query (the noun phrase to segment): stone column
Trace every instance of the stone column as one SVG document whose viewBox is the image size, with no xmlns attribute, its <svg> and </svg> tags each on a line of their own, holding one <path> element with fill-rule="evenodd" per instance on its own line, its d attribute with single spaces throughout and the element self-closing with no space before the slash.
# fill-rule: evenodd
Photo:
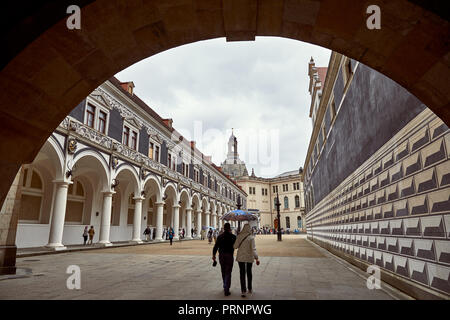
<svg viewBox="0 0 450 320">
<path fill-rule="evenodd" d="M 187 221 L 186 228 L 186 239 L 192 239 L 191 228 L 192 230 L 192 215 L 191 217 L 192 209 L 190 208 L 186 208 L 186 217 Z"/>
<path fill-rule="evenodd" d="M 181 226 L 182 230 L 184 228 L 186 231 L 186 209 L 184 210 L 182 210 L 181 221 Z"/>
<path fill-rule="evenodd" d="M 202 212 L 201 210 L 197 210 L 197 238 L 201 238 L 202 224 Z"/>
<path fill-rule="evenodd" d="M 16 174 L 15 178 L 1 207 L 0 214 L 0 275 L 7 274 L 16 274 L 16 257 L 17 249 L 15 239 L 16 241 L 16 235 L 18 219 L 20 209 L 21 193 L 23 182 L 24 169 L 22 165 Z"/>
<path fill-rule="evenodd" d="M 101 246 L 112 246 L 112 243 L 109 241 L 110 237 L 111 210 L 112 208 L 112 195 L 116 192 L 110 191 L 105 191 L 107 192 L 103 192 L 103 201 L 101 221 L 100 236 L 99 243 L 97 243 Z"/>
<path fill-rule="evenodd" d="M 206 211 L 205 214 L 205 221 L 206 219 L 205 223 L 205 226 L 209 227 L 210 225 L 210 211 Z"/>
<path fill-rule="evenodd" d="M 172 210 L 174 225 L 173 223 L 174 232 L 174 236 L 173 240 L 179 240 L 179 213 L 180 205 L 175 205 L 171 208 L 173 208 L 173 212 Z"/>
<path fill-rule="evenodd" d="M 219 231 L 222 227 L 222 219 L 219 219 L 223 216 L 219 216 L 218 223 L 218 225 Z"/>
<path fill-rule="evenodd" d="M 134 213 L 133 222 L 133 235 L 132 242 L 138 243 L 142 243 L 141 236 L 141 227 L 142 203 L 144 199 L 145 198 L 139 197 L 134 197 L 135 203 Z"/>
<path fill-rule="evenodd" d="M 66 208 L 67 200 L 68 186 L 73 182 L 69 182 L 61 180 L 54 180 L 53 183 L 55 183 L 55 196 L 54 201 L 53 212 L 51 220 L 50 232 L 49 237 L 49 242 L 45 247 L 57 250 L 65 250 L 66 248 L 62 243 L 64 227 Z"/>
<path fill-rule="evenodd" d="M 163 210 L 164 202 L 157 202 L 155 203 L 156 207 L 156 230 L 155 241 L 163 241 L 162 237 L 163 217 Z"/>
<path fill-rule="evenodd" d="M 215 228 L 217 228 L 217 215 L 218 214 L 214 213 L 212 215 L 212 226 Z"/>
</svg>

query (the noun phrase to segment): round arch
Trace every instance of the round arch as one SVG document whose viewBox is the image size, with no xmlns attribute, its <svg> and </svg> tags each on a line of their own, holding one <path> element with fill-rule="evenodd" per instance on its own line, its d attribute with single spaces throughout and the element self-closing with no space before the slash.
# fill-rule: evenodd
<svg viewBox="0 0 450 320">
<path fill-rule="evenodd" d="M 173 200 L 173 205 L 177 205 L 179 200 L 179 195 L 177 191 L 177 189 L 174 183 L 173 182 L 169 182 L 164 188 L 162 193 L 164 196 L 165 197 L 172 198 Z"/>
<path fill-rule="evenodd" d="M 118 179 L 120 182 L 119 176 L 121 176 L 125 175 L 132 178 L 130 179 L 134 188 L 134 193 L 137 197 L 141 192 L 139 175 L 134 167 L 128 164 L 121 164 L 116 170 L 115 175 L 114 173 L 112 179 Z"/>
<path fill-rule="evenodd" d="M 0 136 L 14 136 L 16 139 L 3 139 L 0 144 L 4 162 L 9 164 L 2 172 L 3 179 L 0 185 L 0 200 L 3 200 L 20 165 L 32 162 L 49 135 L 72 109 L 101 83 L 123 69 L 143 59 L 172 48 L 197 41 L 224 37 L 229 41 L 254 40 L 256 36 L 275 36 L 304 41 L 330 49 L 357 60 L 382 73 L 404 87 L 423 102 L 448 124 L 450 124 L 450 98 L 448 91 L 450 72 L 447 60 L 449 49 L 447 41 L 450 35 L 445 1 L 431 7 L 424 1 L 393 0 L 378 4 L 383 15 L 391 18 L 382 20 L 383 27 L 376 31 L 367 29 L 367 0 L 348 1 L 330 0 L 296 2 L 284 1 L 247 1 L 181 2 L 172 1 L 132 2 L 112 2 L 108 0 L 92 0 L 82 6 L 83 17 L 81 30 L 67 30 L 65 8 L 60 8 L 58 15 L 48 17 L 52 22 L 34 17 L 40 10 L 24 13 L 17 21 L 23 28 L 13 28 L 4 32 L 20 32 L 14 36 L 22 41 L 8 43 L 0 74 L 0 82 L 7 90 L 0 101 L 0 109 L 9 125 L 0 128 Z M 19 152 L 10 153 L 4 151 L 16 149 L 17 144 L 23 146 Z M 32 21 L 31 25 L 24 24 L 24 21 Z M 109 28 L 117 25 L 124 26 L 120 28 Z"/>
<path fill-rule="evenodd" d="M 144 179 L 143 184 L 143 190 L 145 191 L 149 190 L 154 191 L 150 193 L 156 196 L 156 200 L 157 202 L 161 202 L 163 197 L 162 189 L 160 183 L 160 182 L 156 176 L 152 175 L 149 175 Z"/>
<path fill-rule="evenodd" d="M 95 180 L 97 180 L 92 177 L 92 173 L 98 174 L 100 177 L 98 186 L 100 187 L 101 191 L 110 191 L 111 187 L 109 184 L 110 178 L 110 171 L 105 159 L 98 153 L 89 149 L 83 150 L 74 156 L 73 165 L 75 167 L 74 174 L 75 176 L 90 173 L 89 178 L 95 186 Z"/>
</svg>

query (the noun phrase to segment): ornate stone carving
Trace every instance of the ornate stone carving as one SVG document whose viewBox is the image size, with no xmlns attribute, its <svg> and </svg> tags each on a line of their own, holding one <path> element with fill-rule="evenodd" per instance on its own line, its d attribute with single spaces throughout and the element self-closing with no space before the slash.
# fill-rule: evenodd
<svg viewBox="0 0 450 320">
<path fill-rule="evenodd" d="M 68 141 L 67 147 L 68 149 L 68 153 L 70 154 L 74 154 L 76 152 L 77 148 L 77 142 L 74 138 L 70 138 Z"/>
<path fill-rule="evenodd" d="M 115 156 L 112 156 L 111 161 L 111 165 L 113 170 L 115 170 L 117 167 L 119 163 L 119 159 Z"/>
</svg>

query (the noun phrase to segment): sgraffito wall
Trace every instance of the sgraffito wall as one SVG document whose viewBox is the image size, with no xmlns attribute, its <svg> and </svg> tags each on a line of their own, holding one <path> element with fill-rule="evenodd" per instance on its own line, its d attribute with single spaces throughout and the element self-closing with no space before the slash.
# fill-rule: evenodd
<svg viewBox="0 0 450 320">
<path fill-rule="evenodd" d="M 315 203 L 310 207 L 306 217 L 308 238 L 332 252 L 361 267 L 376 265 L 381 269 L 383 279 L 417 298 L 450 298 L 450 130 L 433 112 L 419 103 L 413 96 L 408 98 L 409 93 L 390 80 L 365 66 L 359 65 L 339 111 L 329 134 L 324 148 L 309 179 L 305 180 L 305 188 L 313 188 L 316 195 Z M 394 106 L 403 111 L 402 121 L 392 121 L 396 111 L 391 108 L 381 109 L 382 104 L 390 106 L 397 101 L 402 103 Z M 332 149 L 348 150 L 339 157 L 332 157 Z M 378 102 L 377 108 L 370 107 L 375 98 Z M 367 82 L 373 82 L 369 91 L 360 90 L 369 86 Z M 353 116 L 350 123 L 345 118 L 349 113 Z M 382 78 L 374 87 L 373 81 Z M 329 180 L 323 184 L 325 174 Z M 349 135 L 345 144 L 344 135 Z"/>
</svg>

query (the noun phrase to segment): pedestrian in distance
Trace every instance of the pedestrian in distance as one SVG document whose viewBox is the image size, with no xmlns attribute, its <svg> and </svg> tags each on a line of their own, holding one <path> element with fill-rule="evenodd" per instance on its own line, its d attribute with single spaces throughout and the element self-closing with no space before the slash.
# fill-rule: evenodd
<svg viewBox="0 0 450 320">
<path fill-rule="evenodd" d="M 221 270 L 223 283 L 224 295 L 229 296 L 230 295 L 231 277 L 234 260 L 233 253 L 234 255 L 234 244 L 236 240 L 236 236 L 231 233 L 231 228 L 229 223 L 225 223 L 224 228 L 224 232 L 218 237 L 213 249 L 212 256 L 212 260 L 216 263 L 216 256 L 217 250 L 219 253 L 219 262 L 221 266 Z"/>
<path fill-rule="evenodd" d="M 89 236 L 89 239 L 88 244 L 92 244 L 91 245 L 93 244 L 93 240 L 95 233 L 94 226 L 93 228 L 92 224 L 88 232 Z"/>
<path fill-rule="evenodd" d="M 84 239 L 84 244 L 82 245 L 86 245 L 86 244 L 88 237 L 88 226 L 85 226 L 84 231 L 82 235 L 82 236 Z"/>
<path fill-rule="evenodd" d="M 204 240 L 205 238 L 205 234 L 206 232 L 203 228 L 201 231 L 201 240 Z"/>
<path fill-rule="evenodd" d="M 236 257 L 236 261 L 238 262 L 240 271 L 241 297 L 246 297 L 246 294 L 252 294 L 252 268 L 253 262 L 255 259 L 258 266 L 260 264 L 256 250 L 255 242 L 255 238 L 252 233 L 252 231 L 249 224 L 245 224 L 238 236 L 234 245 L 234 249 L 238 249 Z M 247 286 L 246 288 L 246 274 L 247 276 Z"/>
<path fill-rule="evenodd" d="M 212 229 L 210 228 L 208 232 L 208 236 L 207 234 L 208 240 L 208 244 L 211 244 L 212 243 L 213 233 Z"/>
<path fill-rule="evenodd" d="M 143 234 L 146 236 L 146 241 L 149 241 L 150 239 L 150 237 L 151 231 L 149 226 L 148 225 L 146 229 L 145 229 Z"/>
</svg>

